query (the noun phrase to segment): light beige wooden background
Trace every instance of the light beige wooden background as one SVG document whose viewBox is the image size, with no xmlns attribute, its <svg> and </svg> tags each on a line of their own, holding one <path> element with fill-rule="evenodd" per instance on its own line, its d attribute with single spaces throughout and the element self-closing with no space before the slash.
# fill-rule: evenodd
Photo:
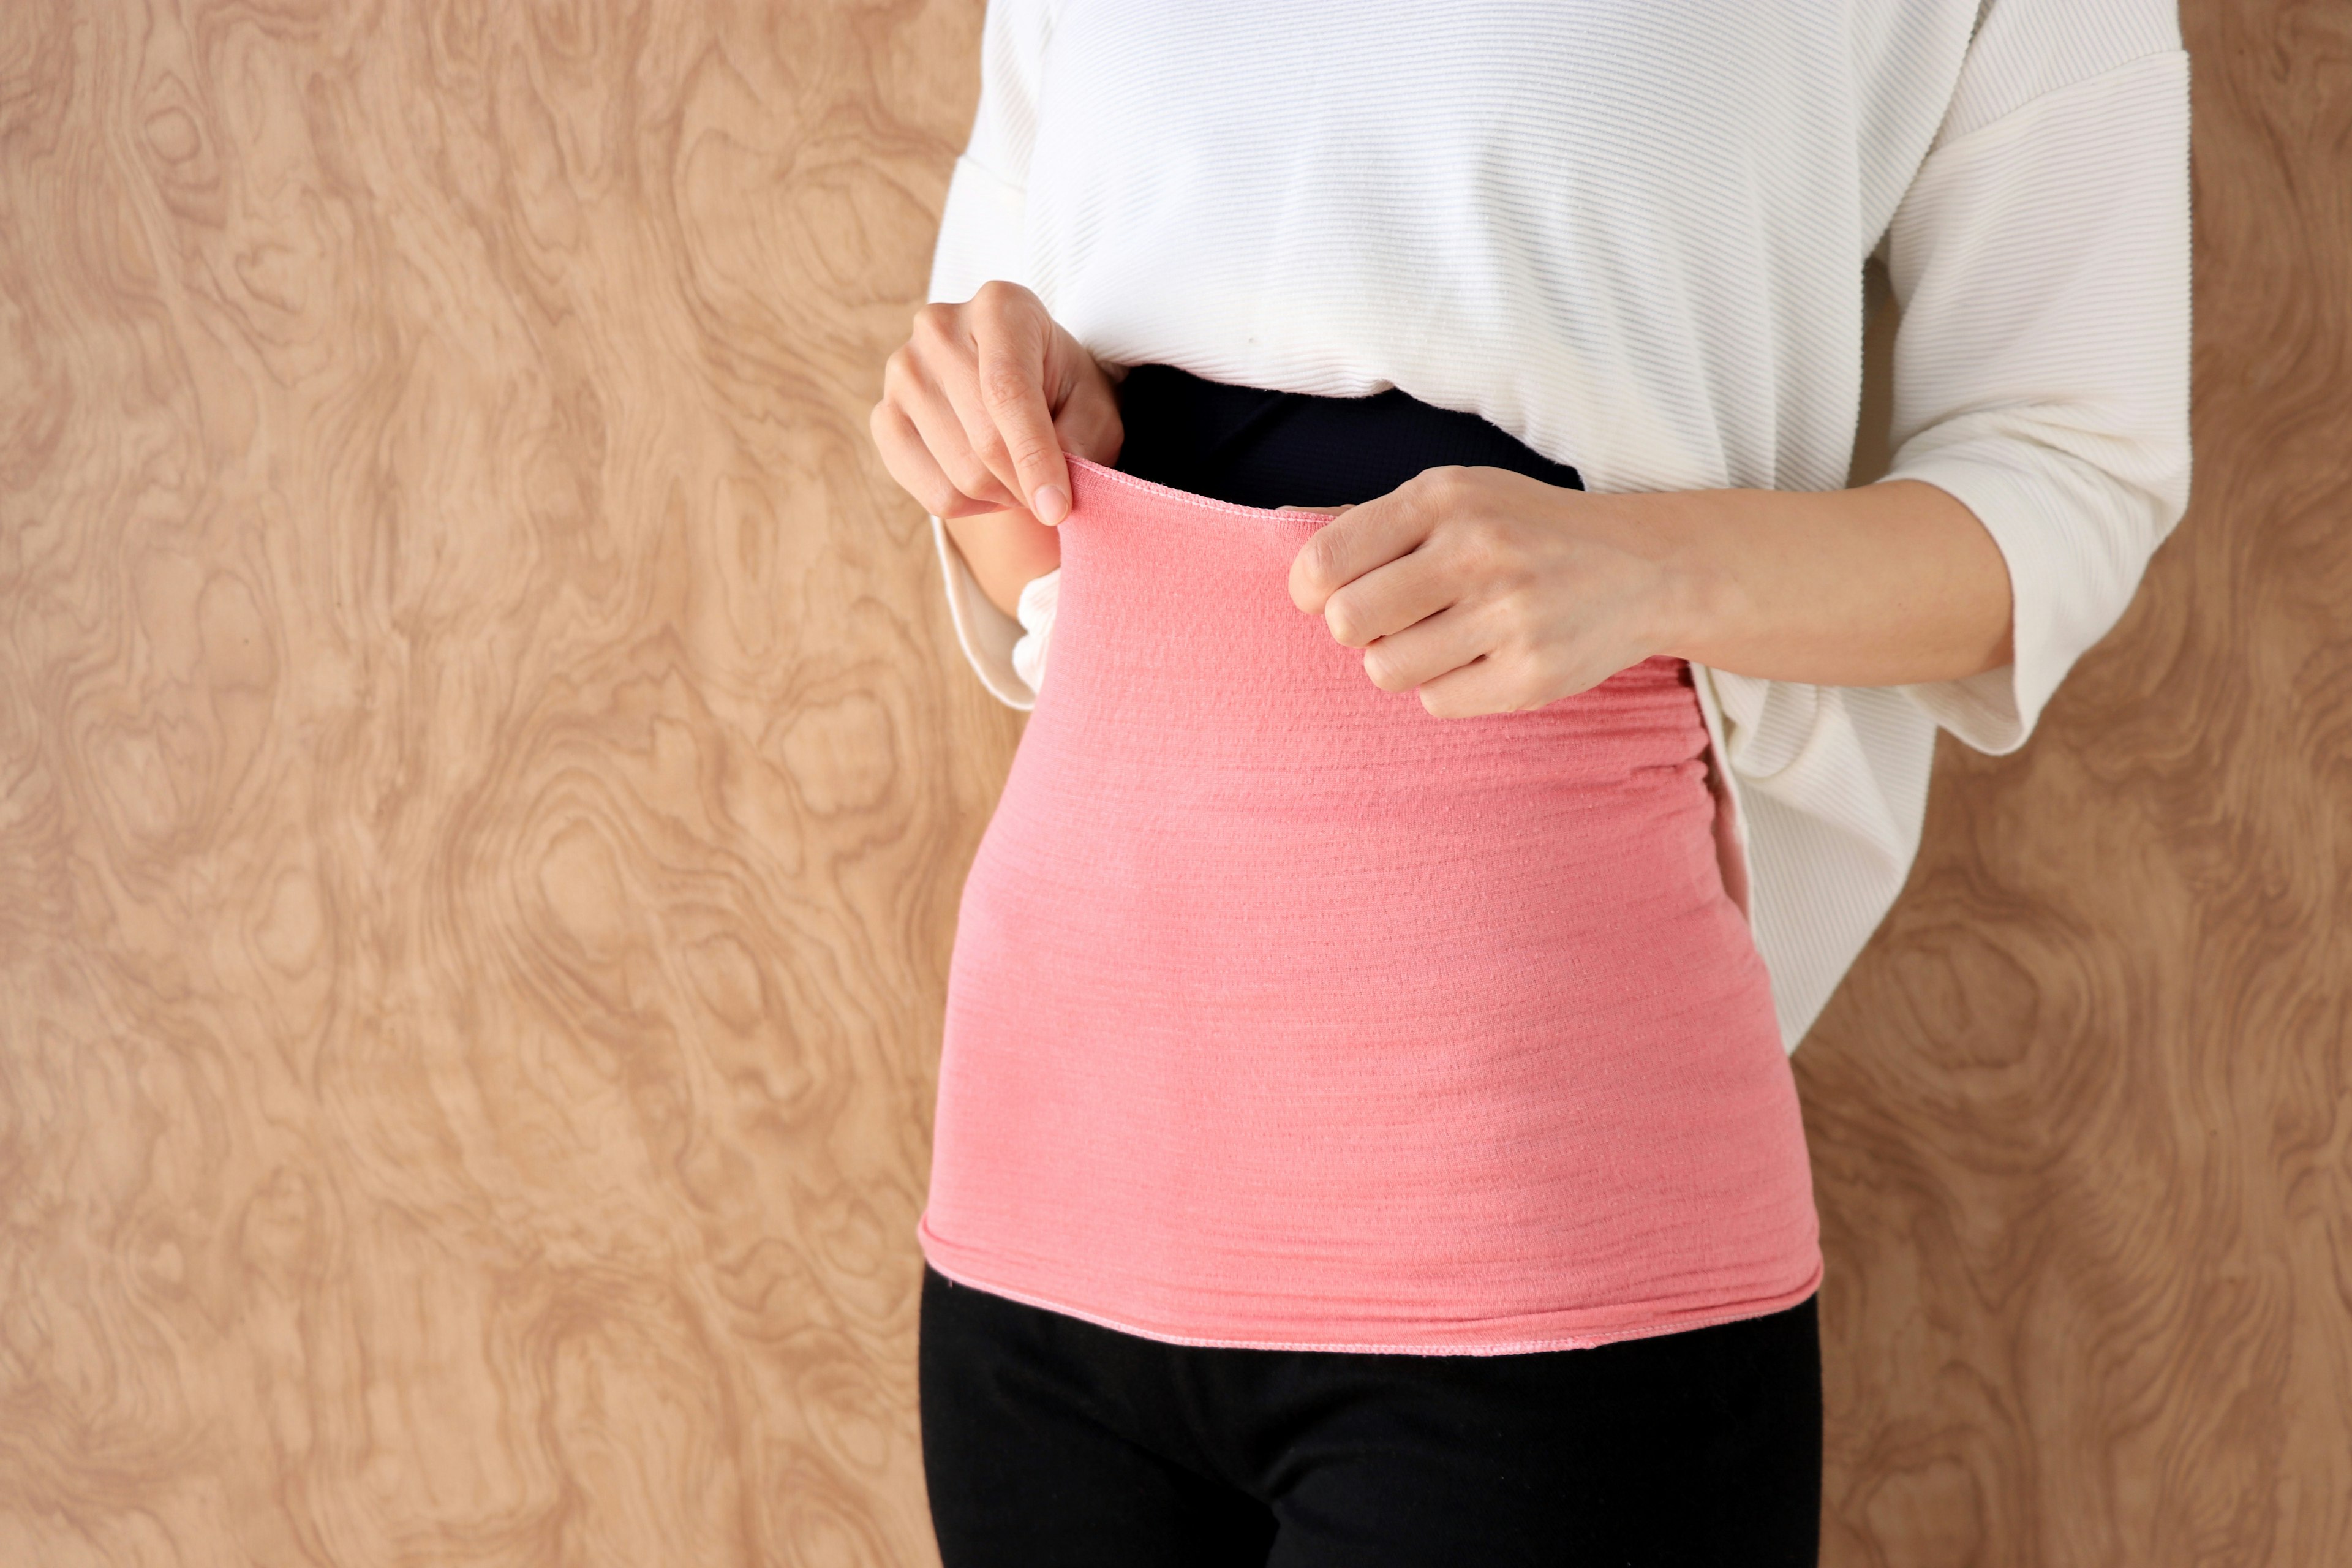
<svg viewBox="0 0 2352 1568">
<path fill-rule="evenodd" d="M 975 94 L 979 4 L 108 3 L 0 5 L 0 1564 L 922 1563 L 930 1561 L 913 1397 L 916 1246 L 941 996 L 959 887 L 1019 732 L 956 654 L 920 510 L 888 485 L 864 433 L 882 361 L 921 297 L 940 199 Z M 1824 1216 L 1830 1450 L 1826 1561 L 1837 1564 L 2324 1564 L 2352 1560 L 2352 6 L 2189 0 L 2197 90 L 2197 504 L 2124 626 L 2078 669 L 2025 752 L 1996 762 L 1947 748 L 1915 884 L 1799 1058 Z"/>
</svg>

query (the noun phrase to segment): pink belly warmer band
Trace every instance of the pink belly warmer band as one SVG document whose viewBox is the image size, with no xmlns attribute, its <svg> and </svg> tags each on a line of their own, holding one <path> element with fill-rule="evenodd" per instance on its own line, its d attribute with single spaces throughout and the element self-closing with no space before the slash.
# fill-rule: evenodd
<svg viewBox="0 0 2352 1568">
<path fill-rule="evenodd" d="M 1327 518 L 1225 504 L 1075 459 L 1049 668 L 964 888 L 949 983 L 930 1186 L 917 1237 L 931 1266 L 961 1282 L 1147 1337 L 1189 1344 L 1480 1354 L 1593 1345 L 1770 1313 L 1811 1295 L 1822 1269 L 1805 1136 L 1760 958 L 1717 869 L 1703 719 L 1683 660 L 1660 655 L 1539 710 L 1465 719 L 1433 719 L 1412 693 L 1386 693 L 1286 588 L 1293 556 Z"/>
</svg>

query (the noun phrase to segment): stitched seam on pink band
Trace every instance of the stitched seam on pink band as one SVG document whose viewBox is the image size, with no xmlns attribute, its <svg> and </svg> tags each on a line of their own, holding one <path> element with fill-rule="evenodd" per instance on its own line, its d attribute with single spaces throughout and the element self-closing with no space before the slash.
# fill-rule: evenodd
<svg viewBox="0 0 2352 1568">
<path fill-rule="evenodd" d="M 1105 479 L 1138 492 L 1215 513 L 1234 514 L 1253 519 L 1291 519 L 1282 509 L 1261 509 L 1222 501 L 1140 479 L 1072 454 L 1066 454 L 1066 461 Z M 1297 515 L 1331 521 L 1321 513 L 1307 512 Z"/>
</svg>

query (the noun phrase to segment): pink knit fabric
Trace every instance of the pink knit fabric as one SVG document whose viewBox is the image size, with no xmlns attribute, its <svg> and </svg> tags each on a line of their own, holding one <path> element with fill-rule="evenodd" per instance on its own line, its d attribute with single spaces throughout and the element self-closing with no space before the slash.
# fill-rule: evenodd
<svg viewBox="0 0 2352 1568">
<path fill-rule="evenodd" d="M 1037 700 L 964 889 L 950 978 L 929 1194 L 917 1234 L 929 1262 L 951 1279 L 1133 1333 L 1194 1344 L 1470 1354 L 1585 1346 L 1764 1314 L 1801 1302 L 1820 1282 L 1818 1230 L 1799 1105 L 1753 940 L 1718 873 L 1702 716 L 1683 660 L 1662 655 L 1537 710 L 1445 721 L 1370 683 L 1355 651 L 1287 598 L 1291 559 L 1326 518 L 1227 505 L 1074 459 L 1053 647 Z"/>
</svg>

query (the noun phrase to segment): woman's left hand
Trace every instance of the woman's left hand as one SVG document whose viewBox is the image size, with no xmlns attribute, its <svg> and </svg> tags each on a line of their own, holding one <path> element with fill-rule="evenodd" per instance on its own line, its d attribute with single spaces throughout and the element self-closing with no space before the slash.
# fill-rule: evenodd
<svg viewBox="0 0 2352 1568">
<path fill-rule="evenodd" d="M 1595 495 L 1496 468 L 1449 466 L 1431 468 L 1372 501 L 1342 508 L 1299 508 L 1334 516 L 1299 550 L 1289 574 L 1289 592 L 1301 612 L 1321 615 L 1339 643 L 1364 649 L 1364 669 L 1375 686 L 1395 693 L 1415 689 L 1431 715 L 1448 718 L 1529 710 L 1586 689 L 1675 642 L 1690 586 L 1672 562 L 1669 541 L 1642 522 L 1638 498 Z"/>
</svg>

